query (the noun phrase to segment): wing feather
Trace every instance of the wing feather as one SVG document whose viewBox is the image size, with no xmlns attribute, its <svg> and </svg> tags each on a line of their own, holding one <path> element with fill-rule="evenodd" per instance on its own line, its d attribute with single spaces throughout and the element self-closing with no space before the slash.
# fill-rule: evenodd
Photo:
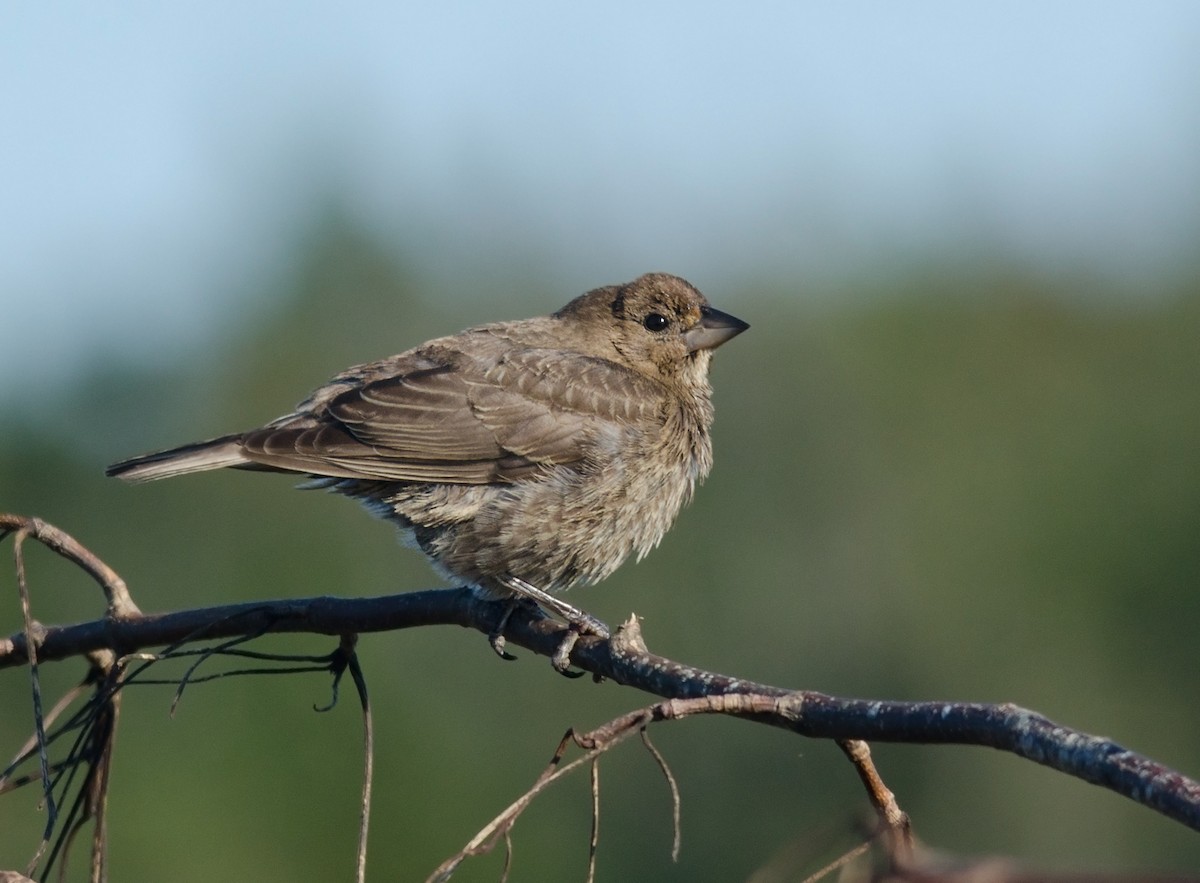
<svg viewBox="0 0 1200 883">
<path fill-rule="evenodd" d="M 265 467 L 339 478 L 473 484 L 516 481 L 546 466 L 579 463 L 587 458 L 591 441 L 612 423 L 641 428 L 662 421 L 662 391 L 656 382 L 606 360 L 547 349 L 512 350 L 486 364 L 443 349 L 442 360 L 433 365 L 428 353 L 416 355 L 410 365 L 395 364 L 390 375 L 343 388 L 332 396 L 314 395 L 310 408 L 243 437 L 243 451 L 250 460 Z"/>
</svg>

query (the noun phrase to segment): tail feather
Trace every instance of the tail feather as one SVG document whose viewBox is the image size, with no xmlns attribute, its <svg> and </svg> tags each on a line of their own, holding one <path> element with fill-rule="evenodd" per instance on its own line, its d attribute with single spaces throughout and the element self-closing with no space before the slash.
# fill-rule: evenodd
<svg viewBox="0 0 1200 883">
<path fill-rule="evenodd" d="M 106 475 L 118 477 L 126 481 L 138 483 L 191 473 L 229 467 L 246 466 L 251 462 L 242 452 L 241 435 L 231 435 L 135 457 L 114 464 L 106 468 Z"/>
</svg>

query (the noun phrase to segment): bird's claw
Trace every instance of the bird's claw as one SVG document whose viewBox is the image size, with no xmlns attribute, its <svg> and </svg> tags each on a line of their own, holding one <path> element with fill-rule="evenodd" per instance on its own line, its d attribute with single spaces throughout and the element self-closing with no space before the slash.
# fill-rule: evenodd
<svg viewBox="0 0 1200 883">
<path fill-rule="evenodd" d="M 506 661 L 514 661 L 518 658 L 506 651 L 506 639 L 504 632 L 513 613 L 519 603 L 519 599 L 511 599 L 505 608 L 498 623 L 488 636 L 489 644 L 498 657 Z"/>
<path fill-rule="evenodd" d="M 506 661 L 515 661 L 518 657 L 506 651 L 506 637 L 499 631 L 495 631 L 488 635 L 489 644 L 498 657 Z"/>
<path fill-rule="evenodd" d="M 586 672 L 570 670 L 570 655 L 580 636 L 580 632 L 575 624 L 573 623 L 551 657 L 553 668 L 565 677 L 576 678 L 583 676 Z"/>
</svg>

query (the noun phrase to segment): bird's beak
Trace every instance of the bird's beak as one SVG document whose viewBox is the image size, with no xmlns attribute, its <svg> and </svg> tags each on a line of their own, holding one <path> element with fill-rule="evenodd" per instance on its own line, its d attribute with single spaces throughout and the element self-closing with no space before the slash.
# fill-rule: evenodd
<svg viewBox="0 0 1200 883">
<path fill-rule="evenodd" d="M 701 319 L 698 324 L 683 334 L 689 352 L 714 349 L 747 329 L 749 324 L 735 317 L 710 307 L 701 307 Z"/>
</svg>

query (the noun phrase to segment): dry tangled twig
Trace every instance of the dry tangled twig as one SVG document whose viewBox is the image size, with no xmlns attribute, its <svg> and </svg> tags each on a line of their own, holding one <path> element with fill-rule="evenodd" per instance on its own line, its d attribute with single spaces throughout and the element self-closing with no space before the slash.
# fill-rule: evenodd
<svg viewBox="0 0 1200 883">
<path fill-rule="evenodd" d="M 750 716 L 769 712 L 777 702 L 777 697 L 749 694 L 740 694 L 715 701 L 716 697 L 664 701 L 630 712 L 586 733 L 568 730 L 559 743 L 550 762 L 530 788 L 485 826 L 458 852 L 445 861 L 427 878 L 426 883 L 444 883 L 465 859 L 490 852 L 502 837 L 507 842 L 516 821 L 535 799 L 553 783 L 585 764 L 590 764 L 593 825 L 589 853 L 589 881 L 594 878 L 599 808 L 598 766 L 600 756 L 637 732 L 663 774 L 671 790 L 673 829 L 672 859 L 678 860 L 681 841 L 680 800 L 678 785 L 665 760 L 649 739 L 648 728 L 653 724 L 678 720 L 698 714 L 718 714 Z M 901 865 L 911 860 L 913 847 L 908 817 L 901 811 L 876 770 L 866 744 L 855 742 L 842 747 L 867 785 L 869 795 L 879 817 L 879 830 L 889 834 L 889 852 L 894 864 Z M 562 762 L 571 744 L 583 750 L 582 756 L 562 766 Z"/>
</svg>

